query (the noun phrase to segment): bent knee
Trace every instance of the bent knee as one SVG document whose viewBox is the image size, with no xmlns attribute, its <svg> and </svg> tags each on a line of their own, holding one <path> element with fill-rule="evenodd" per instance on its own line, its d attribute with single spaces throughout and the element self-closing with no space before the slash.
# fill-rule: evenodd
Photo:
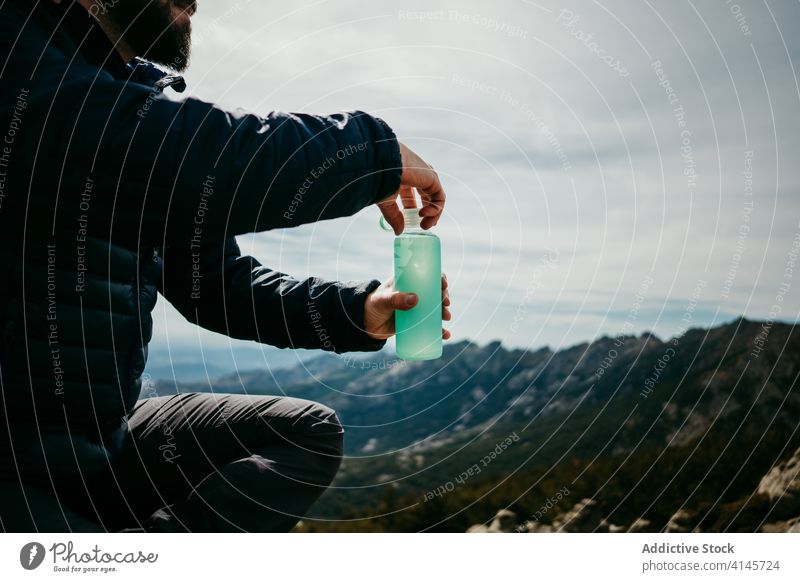
<svg viewBox="0 0 800 582">
<path fill-rule="evenodd" d="M 344 429 L 335 411 L 327 406 L 313 401 L 300 399 L 293 399 L 300 413 L 293 423 L 293 427 L 299 437 L 295 439 L 295 444 L 313 454 L 315 467 L 319 474 L 317 479 L 321 485 L 327 486 L 334 479 L 342 460 L 344 452 Z"/>
<path fill-rule="evenodd" d="M 343 452 L 344 429 L 335 411 L 328 406 L 309 400 L 291 397 L 263 398 L 260 404 L 259 415 L 270 429 L 266 431 L 271 441 L 277 434 L 287 444 L 292 444 L 302 450 L 336 459 L 337 468 Z"/>
<path fill-rule="evenodd" d="M 332 434 L 343 433 L 344 430 L 336 412 L 331 408 L 320 403 L 304 399 L 292 398 L 292 404 L 296 411 L 293 427 L 303 432 Z"/>
</svg>

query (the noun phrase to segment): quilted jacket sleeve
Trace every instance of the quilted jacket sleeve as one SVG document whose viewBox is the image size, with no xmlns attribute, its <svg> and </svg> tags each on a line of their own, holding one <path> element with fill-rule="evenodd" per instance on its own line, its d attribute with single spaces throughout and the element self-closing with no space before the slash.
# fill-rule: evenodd
<svg viewBox="0 0 800 582">
<path fill-rule="evenodd" d="M 264 116 L 245 112 L 232 112 L 192 97 L 175 102 L 143 85 L 122 81 L 94 69 L 83 73 L 73 71 L 62 80 L 38 78 L 31 91 L 25 121 L 32 130 L 26 136 L 48 135 L 48 139 L 28 144 L 40 163 L 51 168 L 46 172 L 35 172 L 37 191 L 60 191 L 58 209 L 81 208 L 84 185 L 91 176 L 90 225 L 104 235 L 142 247 L 163 246 L 164 278 L 162 293 L 189 320 L 220 333 L 284 347 L 327 349 L 336 352 L 379 349 L 386 342 L 373 342 L 363 331 L 363 301 L 379 281 L 337 283 L 314 278 L 299 280 L 264 267 L 254 258 L 241 256 L 233 236 L 352 215 L 398 190 L 402 170 L 399 145 L 390 127 L 380 119 L 360 111 L 320 115 L 274 112 Z M 202 294 L 194 294 L 194 274 L 201 273 Z"/>
<path fill-rule="evenodd" d="M 32 106 L 40 99 L 60 114 L 47 117 L 48 143 L 37 144 L 44 164 L 53 161 L 57 170 L 51 174 L 63 183 L 84 184 L 87 175 L 92 175 L 96 190 L 109 193 L 91 201 L 99 214 L 113 217 L 114 229 L 135 232 L 141 238 L 159 238 L 168 243 L 188 244 L 195 236 L 216 240 L 235 235 L 297 225 L 351 215 L 397 191 L 402 170 L 399 145 L 391 128 L 380 119 L 359 111 L 320 115 L 274 112 L 265 116 L 244 112 L 231 112 L 192 97 L 175 102 L 143 85 L 111 79 L 73 76 L 59 86 L 55 93 L 32 95 Z"/>
<path fill-rule="evenodd" d="M 182 247 L 167 247 L 163 252 L 164 274 L 160 291 L 189 321 L 210 330 L 236 338 L 256 341 L 280 347 L 319 349 L 341 353 L 351 351 L 377 351 L 387 342 L 370 339 L 364 331 L 364 303 L 366 296 L 381 283 L 377 280 L 358 282 L 329 281 L 314 277 L 300 280 L 261 265 L 255 258 L 241 255 L 239 247 L 233 237 L 220 244 L 210 244 L 193 250 Z"/>
</svg>

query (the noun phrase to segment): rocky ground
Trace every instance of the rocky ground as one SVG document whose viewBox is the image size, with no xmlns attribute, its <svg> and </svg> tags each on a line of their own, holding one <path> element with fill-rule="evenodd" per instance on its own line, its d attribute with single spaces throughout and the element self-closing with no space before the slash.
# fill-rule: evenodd
<svg viewBox="0 0 800 582">
<path fill-rule="evenodd" d="M 565 511 L 557 513 L 550 523 L 530 520 L 522 520 L 513 512 L 506 509 L 499 510 L 489 524 L 477 524 L 470 527 L 467 533 L 512 533 L 585 532 L 603 532 L 607 533 L 663 531 L 669 533 L 703 532 L 699 524 L 704 513 L 711 512 L 715 508 L 677 509 L 665 528 L 656 528 L 648 520 L 640 518 L 629 524 L 615 524 L 608 521 L 599 509 L 596 500 L 584 498 Z M 739 508 L 739 514 L 746 505 L 749 511 L 763 510 L 763 516 L 760 521 L 757 514 L 752 520 L 758 524 L 752 531 L 768 533 L 800 533 L 800 447 L 791 457 L 773 467 L 761 480 L 757 488 L 750 497 L 728 505 L 732 509 Z"/>
</svg>

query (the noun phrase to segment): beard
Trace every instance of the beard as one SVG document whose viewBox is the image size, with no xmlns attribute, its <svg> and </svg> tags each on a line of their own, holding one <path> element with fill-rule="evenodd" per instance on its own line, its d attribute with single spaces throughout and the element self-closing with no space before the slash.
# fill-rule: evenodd
<svg viewBox="0 0 800 582">
<path fill-rule="evenodd" d="M 180 72 L 186 70 L 189 62 L 191 43 L 191 25 L 188 18 L 176 20 L 172 12 L 173 7 L 195 6 L 195 0 L 120 0 L 104 2 L 99 1 L 91 6 L 101 6 L 117 35 L 129 45 L 138 56 Z"/>
</svg>

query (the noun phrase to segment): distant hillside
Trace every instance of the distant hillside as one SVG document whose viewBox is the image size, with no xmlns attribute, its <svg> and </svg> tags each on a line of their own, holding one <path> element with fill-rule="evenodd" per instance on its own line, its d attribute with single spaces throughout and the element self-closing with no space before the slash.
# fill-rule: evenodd
<svg viewBox="0 0 800 582">
<path fill-rule="evenodd" d="M 712 329 L 690 329 L 684 336 L 662 340 L 650 334 L 605 338 L 559 351 L 506 350 L 498 341 L 482 347 L 467 341 L 446 345 L 442 359 L 431 362 L 402 362 L 384 359 L 363 361 L 327 354 L 286 370 L 242 372 L 214 382 L 216 392 L 281 393 L 321 401 L 335 408 L 346 427 L 347 457 L 334 486 L 314 508 L 316 517 L 353 519 L 391 513 L 386 517 L 344 523 L 306 522 L 306 528 L 403 531 L 428 529 L 462 531 L 475 522 L 489 521 L 498 509 L 511 506 L 524 522 L 562 488 L 570 489 L 569 499 L 559 501 L 565 511 L 584 498 L 592 499 L 595 512 L 611 523 L 628 524 L 643 516 L 655 529 L 665 527 L 678 509 L 704 507 L 707 515 L 757 489 L 759 481 L 777 461 L 790 457 L 798 445 L 800 336 L 795 326 L 740 320 Z M 158 392 L 208 390 L 208 383 L 159 383 Z"/>
<path fill-rule="evenodd" d="M 277 369 L 295 366 L 304 361 L 317 356 L 318 352 L 311 350 L 284 350 L 271 346 L 252 343 L 248 346 L 243 346 L 238 342 L 226 347 L 207 346 L 187 344 L 154 343 L 149 344 L 149 354 L 145 374 L 146 380 L 161 379 L 163 385 L 167 379 L 177 379 L 184 382 L 198 382 L 212 380 L 229 373 L 233 370 L 262 368 Z"/>
</svg>

